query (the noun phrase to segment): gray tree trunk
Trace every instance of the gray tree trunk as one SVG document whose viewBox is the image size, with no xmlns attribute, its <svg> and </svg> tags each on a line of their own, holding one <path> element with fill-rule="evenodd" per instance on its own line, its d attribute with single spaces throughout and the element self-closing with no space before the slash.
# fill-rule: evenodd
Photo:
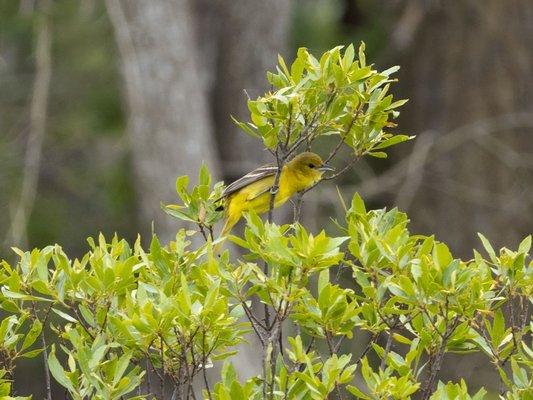
<svg viewBox="0 0 533 400">
<path fill-rule="evenodd" d="M 158 234 L 169 239 L 178 227 L 159 210 L 159 201 L 173 201 L 175 176 L 185 174 L 195 177 L 202 160 L 206 161 L 212 171 L 221 171 L 217 177 L 232 180 L 268 159 L 268 153 L 263 151 L 261 142 L 248 137 L 233 124 L 229 115 L 246 120 L 248 115 L 244 88 L 253 98 L 267 91 L 266 70 L 274 67 L 277 62 L 277 54 L 286 52 L 291 5 L 289 0 L 252 1 L 246 0 L 219 1 L 215 0 L 173 1 L 105 0 L 115 31 L 118 45 L 123 61 L 126 95 L 129 108 L 129 130 L 142 221 L 145 226 L 154 220 Z M 243 379 L 258 373 L 260 361 L 252 346 L 244 346 L 235 364 Z M 217 379 L 218 371 L 212 371 L 213 378 Z"/>
<path fill-rule="evenodd" d="M 465 139 L 464 144 L 431 161 L 409 211 L 417 231 L 436 233 L 437 237 L 448 242 L 459 255 L 470 256 L 472 247 L 480 247 L 476 232 L 483 232 L 498 245 L 517 246 L 519 238 L 531 233 L 533 223 L 533 199 L 527 185 L 533 181 L 532 162 L 527 162 L 533 150 L 530 138 L 533 118 L 533 47 L 530 42 L 533 35 L 533 3 L 525 0 L 492 1 L 461 0 L 451 7 L 443 2 L 405 2 L 410 8 L 419 7 L 423 16 L 403 61 L 400 82 L 404 85 L 401 95 L 410 99 L 400 123 L 402 129 L 415 133 L 431 130 L 443 135 L 458 129 L 465 130 L 459 136 Z"/>
<path fill-rule="evenodd" d="M 200 61 L 195 41 L 192 18 L 194 14 L 187 0 L 146 1 L 142 0 L 106 0 L 107 8 L 115 30 L 117 42 L 121 54 L 128 109 L 130 138 L 141 220 L 144 227 L 149 227 L 150 221 L 155 221 L 155 229 L 164 240 L 171 238 L 177 229 L 177 223 L 160 210 L 160 202 L 175 202 L 174 182 L 177 176 L 187 174 L 194 180 L 202 161 L 206 162 L 212 171 L 218 171 L 218 160 L 206 93 L 206 84 L 199 72 Z"/>
<path fill-rule="evenodd" d="M 155 220 L 157 232 L 168 240 L 178 225 L 159 210 L 159 201 L 171 201 L 174 197 L 174 179 L 183 173 L 194 177 L 202 160 L 207 162 L 212 171 L 221 171 L 218 178 L 233 179 L 268 159 L 268 154 L 262 150 L 261 143 L 238 130 L 231 120 L 230 115 L 246 120 L 248 114 L 244 89 L 254 98 L 268 89 L 264 71 L 275 67 L 277 54 L 286 52 L 291 5 L 289 0 L 256 1 L 240 0 L 231 1 L 199 0 L 191 2 L 186 0 L 149 2 L 141 1 L 106 0 L 123 62 L 126 94 L 129 110 L 129 129 L 142 224 L 146 225 Z"/>
<path fill-rule="evenodd" d="M 263 149 L 262 143 L 256 139 L 248 136 L 237 128 L 231 119 L 231 115 L 240 120 L 248 120 L 249 114 L 246 93 L 253 99 L 269 90 L 269 85 L 266 79 L 266 70 L 273 70 L 277 62 L 277 54 L 286 55 L 291 5 L 289 0 L 252 1 L 248 0 L 234 0 L 221 3 L 218 14 L 219 28 L 217 56 L 211 106 L 215 123 L 216 135 L 222 159 L 224 163 L 226 177 L 235 178 L 266 161 L 272 161 L 271 155 Z"/>
</svg>

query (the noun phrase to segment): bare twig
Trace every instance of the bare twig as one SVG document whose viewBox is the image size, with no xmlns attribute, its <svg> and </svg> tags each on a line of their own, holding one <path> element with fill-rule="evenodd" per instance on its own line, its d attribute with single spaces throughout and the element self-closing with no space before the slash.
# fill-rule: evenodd
<svg viewBox="0 0 533 400">
<path fill-rule="evenodd" d="M 41 322 L 42 328 L 40 335 L 40 339 L 43 352 L 42 351 L 43 356 L 44 372 L 45 377 L 46 393 L 46 400 L 52 400 L 51 382 L 50 377 L 50 372 L 48 366 L 48 353 L 46 340 L 45 335 L 45 330 L 49 315 L 52 307 L 49 306 L 44 318 Z M 41 320 L 39 319 L 34 301 L 31 301 L 32 315 L 35 320 Z"/>
<path fill-rule="evenodd" d="M 316 111 L 312 119 L 304 128 L 300 134 L 300 136 L 292 146 L 286 151 L 284 155 L 285 159 L 291 156 L 292 153 L 297 150 L 300 145 L 305 142 L 308 142 L 308 146 L 312 142 L 314 138 L 313 136 L 314 132 L 315 124 L 321 114 L 326 111 L 332 103 L 337 93 L 332 92 L 329 97 L 322 111 Z"/>
<path fill-rule="evenodd" d="M 431 162 L 439 157 L 452 151 L 471 141 L 475 141 L 501 131 L 506 130 L 526 129 L 525 128 L 533 129 L 533 113 L 522 112 L 524 113 L 515 113 L 505 114 L 490 118 L 482 119 L 459 127 L 446 134 L 439 132 L 432 148 L 432 152 L 426 157 L 424 165 Z M 410 161 L 410 155 L 397 163 L 391 168 L 374 179 L 368 179 L 356 186 L 354 190 L 369 195 L 375 195 L 392 190 L 400 183 L 408 170 L 408 166 Z M 418 137 L 424 136 L 427 132 L 423 132 Z"/>
<path fill-rule="evenodd" d="M 202 365 L 203 377 L 205 386 L 208 396 L 209 400 L 212 400 L 212 396 L 207 376 L 206 371 L 206 365 L 207 359 L 205 351 L 205 340 L 206 334 L 204 330 L 202 338 Z"/>
<path fill-rule="evenodd" d="M 362 108 L 360 107 L 355 113 L 346 130 L 341 135 L 341 137 L 337 144 L 324 161 L 327 164 L 330 160 L 334 158 L 342 146 L 346 138 L 353 126 L 355 122 L 359 116 L 361 112 Z"/>
<path fill-rule="evenodd" d="M 381 361 L 380 365 L 380 369 L 383 370 L 385 369 L 387 361 L 386 362 L 392 343 L 392 337 L 393 333 L 392 330 L 388 333 L 386 345 L 384 350 L 384 354 Z"/>
<path fill-rule="evenodd" d="M 162 375 L 163 379 L 160 379 L 160 395 L 162 400 L 166 399 L 165 398 L 164 377 L 166 372 L 165 371 L 165 364 L 164 351 L 163 338 L 161 334 L 160 336 L 160 351 L 161 359 L 162 371 Z"/>
<path fill-rule="evenodd" d="M 147 357 L 146 358 L 146 378 L 147 390 L 147 394 L 150 395 L 151 393 L 151 382 L 149 366 L 149 359 L 148 361 L 149 356 Z"/>
<path fill-rule="evenodd" d="M 446 329 L 444 333 L 439 347 L 436 353 L 430 356 L 429 365 L 429 369 L 428 374 L 423 383 L 421 391 L 422 395 L 422 400 L 428 400 L 432 394 L 434 390 L 435 381 L 437 377 L 437 375 L 441 368 L 448 340 L 458 325 L 460 320 L 459 315 L 457 315 L 451 322 L 450 324 L 447 324 Z M 448 310 L 446 310 L 447 315 Z"/>
<path fill-rule="evenodd" d="M 360 158 L 361 157 L 354 157 L 350 159 L 350 160 L 343 168 L 336 173 L 334 174 L 323 178 L 323 180 L 330 180 L 338 178 L 339 176 L 343 174 L 357 162 Z"/>
<path fill-rule="evenodd" d="M 372 344 L 374 344 L 379 337 L 379 334 L 374 333 L 371 337 L 369 341 L 361 354 L 355 364 L 358 365 L 366 355 L 371 348 L 372 348 Z"/>
<path fill-rule="evenodd" d="M 88 326 L 87 325 L 85 321 L 80 314 L 75 304 L 70 305 L 66 304 L 67 307 L 75 314 L 76 318 L 82 327 L 85 331 L 91 338 L 94 342 L 95 338 L 95 335 L 90 331 L 90 327 Z"/>
</svg>

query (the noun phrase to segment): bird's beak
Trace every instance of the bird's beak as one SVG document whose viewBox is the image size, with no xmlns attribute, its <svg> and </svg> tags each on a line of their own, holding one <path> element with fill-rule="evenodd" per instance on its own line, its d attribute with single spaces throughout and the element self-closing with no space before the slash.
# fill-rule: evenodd
<svg viewBox="0 0 533 400">
<path fill-rule="evenodd" d="M 322 166 L 317 169 L 322 172 L 329 171 L 335 171 L 335 168 L 327 164 L 323 164 Z"/>
</svg>

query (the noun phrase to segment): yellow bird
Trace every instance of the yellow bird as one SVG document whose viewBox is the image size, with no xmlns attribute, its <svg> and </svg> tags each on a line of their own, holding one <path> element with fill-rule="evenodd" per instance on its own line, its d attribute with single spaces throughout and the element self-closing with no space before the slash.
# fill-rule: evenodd
<svg viewBox="0 0 533 400">
<path fill-rule="evenodd" d="M 256 169 L 227 186 L 222 193 L 222 198 L 224 202 L 225 216 L 226 220 L 220 236 L 226 236 L 240 219 L 244 213 L 252 210 L 258 214 L 268 212 L 270 207 L 271 193 L 278 167 L 270 164 Z M 295 194 L 311 187 L 320 181 L 324 172 L 335 170 L 323 162 L 319 155 L 309 152 L 304 152 L 296 156 L 283 166 L 279 178 L 278 190 L 274 198 L 274 207 L 279 207 Z"/>
</svg>

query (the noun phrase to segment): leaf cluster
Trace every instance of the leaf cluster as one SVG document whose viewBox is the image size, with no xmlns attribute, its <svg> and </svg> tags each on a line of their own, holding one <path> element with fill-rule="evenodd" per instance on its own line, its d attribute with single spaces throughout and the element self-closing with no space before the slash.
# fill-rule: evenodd
<svg viewBox="0 0 533 400">
<path fill-rule="evenodd" d="M 245 254 L 233 257 L 229 251 L 217 255 L 214 224 L 224 216 L 218 207 L 224 184 L 213 184 L 207 166 L 202 166 L 197 184 L 189 188 L 189 177 L 179 177 L 175 187 L 181 204 L 162 206 L 168 214 L 197 226 L 194 230 L 179 229 L 175 239 L 164 246 L 154 234 L 148 249 L 141 246 L 140 238 L 132 245 L 118 237 L 89 239 L 89 251 L 80 258 L 70 258 L 59 245 L 26 251 L 15 249 L 16 263 L 0 262 L 0 306 L 5 315 L 0 323 L 0 394 L 10 399 L 12 377 L 18 359 L 43 356 L 46 371 L 66 390 L 71 399 L 167 398 L 186 399 L 198 397 L 192 385 L 203 381 L 203 399 L 269 399 L 273 400 L 353 398 L 368 399 L 483 399 L 484 388 L 471 397 L 465 382 L 438 382 L 445 354 L 482 352 L 500 375 L 500 398 L 513 400 L 533 397 L 533 356 L 529 307 L 532 299 L 533 266 L 530 235 L 514 250 L 504 248 L 496 251 L 487 239 L 480 235 L 485 255 L 475 250 L 472 260 L 455 258 L 447 245 L 434 237 L 410 234 L 408 216 L 396 209 L 368 210 L 362 198 L 355 193 L 335 236 L 325 231 L 313 233 L 299 223 L 297 206 L 293 223 L 280 226 L 253 213 L 247 215 L 243 234 L 229 237 Z M 410 137 L 388 133 L 403 101 L 394 101 L 388 91 L 395 68 L 379 72 L 366 62 L 362 44 L 356 57 L 354 46 L 333 48 L 317 59 L 303 48 L 289 67 L 280 56 L 278 68 L 267 75 L 273 91 L 249 102 L 250 122 L 237 122 L 245 132 L 260 139 L 273 154 L 280 170 L 291 155 L 302 147 L 310 149 L 319 136 L 337 136 L 338 143 L 326 160 L 331 161 L 343 145 L 349 149 L 353 161 L 364 155 L 385 157 L 383 150 Z M 253 333 L 261 345 L 256 357 L 262 372 L 242 382 L 230 360 Z M 223 361 L 220 381 L 211 385 L 206 370 Z M 356 354 L 347 344 L 350 340 L 362 344 L 362 351 Z M 202 235 L 205 243 L 198 243 L 194 236 Z"/>
</svg>

